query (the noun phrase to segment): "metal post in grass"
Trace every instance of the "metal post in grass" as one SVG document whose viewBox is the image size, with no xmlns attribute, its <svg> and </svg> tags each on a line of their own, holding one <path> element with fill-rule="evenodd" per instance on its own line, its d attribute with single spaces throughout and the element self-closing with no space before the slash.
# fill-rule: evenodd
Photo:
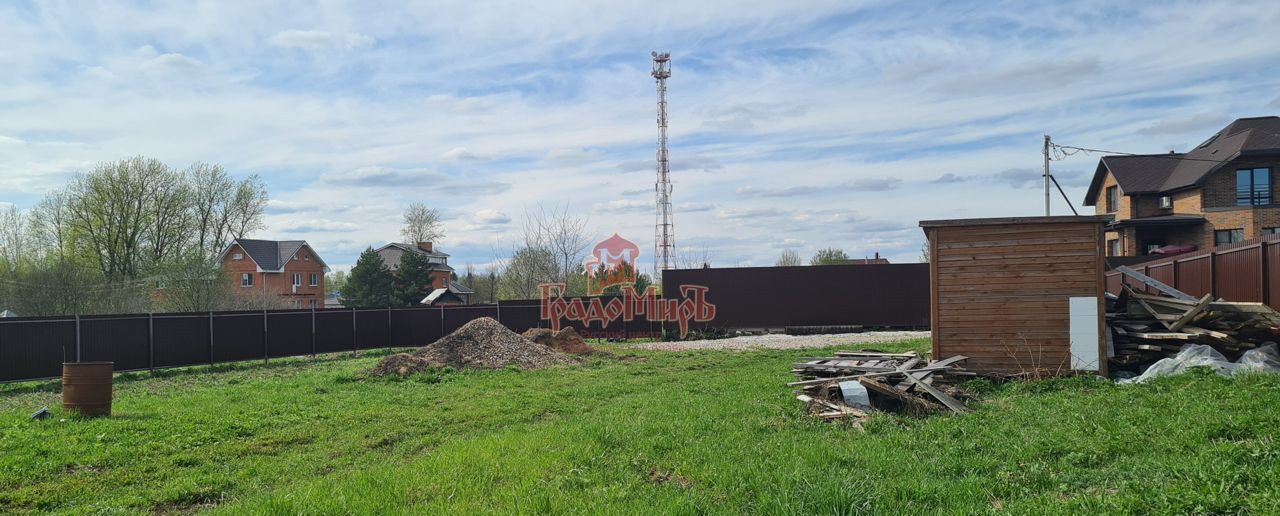
<svg viewBox="0 0 1280 516">
<path fill-rule="evenodd" d="M 214 351 L 214 314 L 211 310 L 209 313 L 209 323 L 208 327 L 210 364 L 211 367 L 215 364 Z"/>
<path fill-rule="evenodd" d="M 154 314 L 150 312 L 148 314 L 148 343 L 149 365 L 149 369 L 152 374 L 154 374 L 155 365 L 154 354 Z"/>
<path fill-rule="evenodd" d="M 75 337 L 76 353 L 75 355 L 77 363 L 82 361 L 81 356 L 81 320 L 80 315 L 76 314 L 75 317 Z"/>
<path fill-rule="evenodd" d="M 268 313 L 265 308 L 263 311 L 263 337 L 264 359 L 264 366 L 268 365 L 269 361 L 269 349 L 268 318 Z"/>
<path fill-rule="evenodd" d="M 311 308 L 311 355 L 313 359 L 316 358 L 316 309 L 313 305 Z"/>
<path fill-rule="evenodd" d="M 358 356 L 357 326 L 356 319 L 356 308 L 352 306 L 352 317 L 351 321 L 352 325 L 352 331 L 353 335 L 352 340 L 352 344 L 353 356 Z"/>
<path fill-rule="evenodd" d="M 392 309 L 389 305 L 387 308 L 387 331 L 388 335 L 387 340 L 387 348 L 389 355 L 392 349 Z"/>
</svg>

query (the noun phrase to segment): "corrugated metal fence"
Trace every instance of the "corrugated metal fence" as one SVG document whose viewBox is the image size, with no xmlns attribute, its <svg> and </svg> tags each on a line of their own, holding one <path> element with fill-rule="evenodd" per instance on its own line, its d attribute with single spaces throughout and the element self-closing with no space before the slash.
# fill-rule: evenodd
<svg viewBox="0 0 1280 516">
<path fill-rule="evenodd" d="M 1237 302 L 1263 302 L 1274 308 L 1280 307 L 1280 235 L 1270 235 L 1262 239 L 1222 246 L 1209 250 L 1184 254 L 1131 266 L 1131 268 L 1196 297 L 1211 293 L 1216 297 Z M 1116 270 L 1105 273 L 1108 293 L 1119 294 L 1123 282 L 1135 288 L 1150 288 L 1128 280 Z"/>
<path fill-rule="evenodd" d="M 541 319 L 538 301 L 525 300 L 486 305 L 385 309 L 285 310 L 230 312 L 143 314 L 0 319 L 0 382 L 58 377 L 64 361 L 113 361 L 117 371 L 133 371 L 316 354 L 384 348 L 418 347 L 428 344 L 478 317 L 493 317 L 515 332 L 549 325 Z M 597 324 L 587 326 L 565 321 L 562 326 L 572 327 L 588 335 L 631 337 L 660 335 L 661 326 L 644 321 L 616 322 L 605 328 Z"/>
</svg>

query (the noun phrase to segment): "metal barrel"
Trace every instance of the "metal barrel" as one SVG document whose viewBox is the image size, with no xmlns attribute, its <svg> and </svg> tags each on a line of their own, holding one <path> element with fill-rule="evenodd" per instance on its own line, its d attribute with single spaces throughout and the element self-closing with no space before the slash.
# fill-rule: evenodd
<svg viewBox="0 0 1280 516">
<path fill-rule="evenodd" d="M 113 362 L 79 362 L 79 363 L 63 363 L 62 390 L 62 403 L 64 411 L 74 411 L 86 416 L 109 416 L 111 412 L 113 383 Z"/>
</svg>

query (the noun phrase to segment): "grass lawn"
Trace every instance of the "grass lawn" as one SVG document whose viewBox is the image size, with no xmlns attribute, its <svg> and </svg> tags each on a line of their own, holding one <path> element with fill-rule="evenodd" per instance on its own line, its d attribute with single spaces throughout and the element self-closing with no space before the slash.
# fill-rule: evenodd
<svg viewBox="0 0 1280 516">
<path fill-rule="evenodd" d="M 402 381 L 358 378 L 377 357 L 285 361 L 265 368 L 258 363 L 118 379 L 114 417 L 104 419 L 27 421 L 28 414 L 43 405 L 57 406 L 56 384 L 0 385 L 0 512 L 128 513 L 132 512 L 315 513 L 559 512 L 568 513 L 1064 513 L 1280 513 L 1280 376 L 1252 375 L 1226 379 L 1198 372 L 1139 386 L 1118 386 L 1093 377 L 976 387 L 984 397 L 973 414 L 916 419 L 876 416 L 865 433 L 808 418 L 787 387 L 789 362 L 814 350 L 738 352 L 640 352 L 634 360 L 602 360 L 563 369 L 445 372 Z M 880 349 L 924 349 L 918 340 Z"/>
</svg>

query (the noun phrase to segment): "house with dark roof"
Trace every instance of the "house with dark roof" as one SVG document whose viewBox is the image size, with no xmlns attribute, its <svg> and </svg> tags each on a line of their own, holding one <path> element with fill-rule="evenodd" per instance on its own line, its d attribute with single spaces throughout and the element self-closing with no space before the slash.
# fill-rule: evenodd
<svg viewBox="0 0 1280 516">
<path fill-rule="evenodd" d="M 1100 159 L 1084 200 L 1085 206 L 1094 206 L 1096 213 L 1113 217 L 1104 230 L 1107 256 L 1137 256 L 1151 254 L 1173 254 L 1253 239 L 1280 231 L 1280 196 L 1273 175 L 1280 166 L 1280 116 L 1237 119 L 1193 149 L 1184 153 L 1106 156 Z"/>
<path fill-rule="evenodd" d="M 470 302 L 470 296 L 473 292 L 468 288 L 453 281 L 455 271 L 447 262 L 450 255 L 435 249 L 432 242 L 419 242 L 415 244 L 401 243 L 390 243 L 375 250 L 384 262 L 393 272 L 398 269 L 402 256 L 406 253 L 417 253 L 426 257 L 431 274 L 429 291 L 433 292 L 440 289 L 449 289 L 452 294 L 461 295 L 464 304 Z"/>
<path fill-rule="evenodd" d="M 219 258 L 235 287 L 245 296 L 261 296 L 248 299 L 262 299 L 263 307 L 324 308 L 324 276 L 330 269 L 305 240 L 287 240 L 283 241 L 248 239 L 241 238 L 233 241 L 221 254 Z"/>
</svg>

